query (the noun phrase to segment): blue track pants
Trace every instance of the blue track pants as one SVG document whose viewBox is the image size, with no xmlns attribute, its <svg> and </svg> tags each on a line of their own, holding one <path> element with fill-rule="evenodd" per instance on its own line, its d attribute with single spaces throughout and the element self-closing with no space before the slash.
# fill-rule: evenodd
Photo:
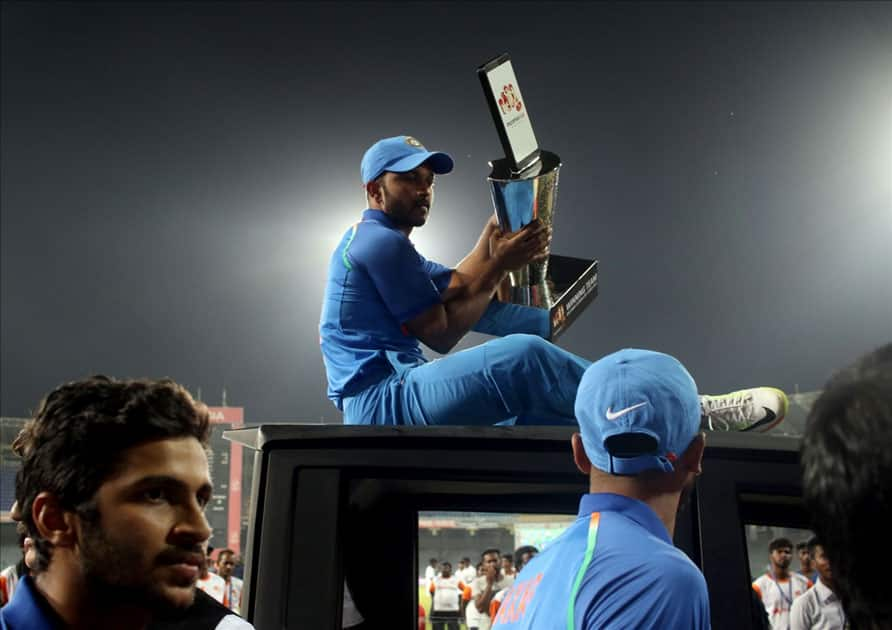
<svg viewBox="0 0 892 630">
<path fill-rule="evenodd" d="M 575 425 L 574 404 L 578 384 L 590 362 L 534 335 L 512 334 L 418 366 L 406 368 L 343 402 L 344 424 L 447 425 L 492 425 L 496 424 Z"/>
</svg>

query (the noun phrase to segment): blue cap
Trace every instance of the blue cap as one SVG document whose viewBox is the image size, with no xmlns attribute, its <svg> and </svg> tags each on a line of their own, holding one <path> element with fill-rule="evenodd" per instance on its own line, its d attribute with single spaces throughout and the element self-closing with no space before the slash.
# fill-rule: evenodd
<svg viewBox="0 0 892 630">
<path fill-rule="evenodd" d="M 700 407 L 698 391 L 693 378 L 678 360 L 666 354 L 646 350 L 624 349 L 603 358 L 589 366 L 579 384 L 575 404 L 575 412 L 580 428 L 586 455 L 595 467 L 611 474 L 634 475 L 649 470 L 673 471 L 676 460 L 687 448 L 700 431 Z"/>
<path fill-rule="evenodd" d="M 427 161 L 435 174 L 445 174 L 451 172 L 454 166 L 453 159 L 446 153 L 428 151 L 416 138 L 409 136 L 397 136 L 380 140 L 374 144 L 365 152 L 361 164 L 361 176 L 363 185 L 373 181 L 386 171 L 395 172 L 407 172 Z"/>
</svg>

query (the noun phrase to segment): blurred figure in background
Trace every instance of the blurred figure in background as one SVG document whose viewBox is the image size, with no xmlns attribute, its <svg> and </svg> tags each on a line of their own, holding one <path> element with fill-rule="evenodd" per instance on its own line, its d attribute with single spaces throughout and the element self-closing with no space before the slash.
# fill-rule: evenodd
<svg viewBox="0 0 892 630">
<path fill-rule="evenodd" d="M 209 553 L 205 553 L 203 561 L 200 566 L 199 576 L 195 586 L 200 590 L 211 596 L 214 600 L 222 604 L 226 587 L 226 581 L 217 574 L 210 572 L 210 567 L 212 563 L 211 557 Z"/>
<path fill-rule="evenodd" d="M 518 573 L 522 570 L 523 566 L 539 553 L 539 551 L 535 546 L 529 545 L 525 545 L 516 549 L 514 553 L 514 563 L 516 572 Z"/>
<path fill-rule="evenodd" d="M 770 567 L 768 572 L 753 581 L 752 587 L 763 603 L 773 630 L 788 630 L 790 610 L 794 600 L 801 596 L 812 586 L 812 582 L 807 578 L 797 573 L 790 571 L 790 565 L 792 561 L 793 543 L 788 539 L 783 537 L 772 540 L 769 544 L 769 553 Z"/>
<path fill-rule="evenodd" d="M 22 553 L 21 559 L 16 564 L 8 566 L 0 572 L 0 607 L 6 605 L 12 598 L 19 580 L 23 576 L 29 573 L 25 560 L 26 548 L 26 540 L 30 544 L 25 526 L 20 521 L 17 525 L 18 543 Z"/>
<path fill-rule="evenodd" d="M 464 584 L 469 585 L 477 575 L 476 567 L 471 563 L 470 558 L 464 556 L 460 563 L 461 568 L 458 572 L 458 576 Z"/>
<path fill-rule="evenodd" d="M 807 549 L 813 564 L 817 570 L 818 578 L 815 582 L 813 588 L 809 589 L 804 595 L 793 602 L 790 614 L 790 630 L 844 630 L 846 626 L 846 617 L 839 599 L 834 590 L 833 572 L 822 545 L 818 537 L 813 537 L 807 544 Z"/>
<path fill-rule="evenodd" d="M 507 553 L 502 555 L 501 562 L 501 568 L 503 576 L 510 577 L 514 577 L 516 573 L 512 554 Z"/>
<path fill-rule="evenodd" d="M 429 558 L 429 565 L 425 569 L 425 579 L 428 584 L 436 577 L 439 564 L 438 560 L 435 558 Z"/>
<path fill-rule="evenodd" d="M 223 605 L 237 613 L 240 613 L 241 594 L 243 585 L 242 580 L 234 576 L 233 573 L 236 563 L 234 551 L 230 549 L 223 549 L 218 552 L 216 561 L 217 575 L 225 581 L 224 593 L 221 602 Z"/>
<path fill-rule="evenodd" d="M 892 564 L 892 549 L 881 542 L 888 538 L 889 524 L 892 520 L 892 344 L 885 344 L 831 378 L 807 418 L 801 451 L 804 499 L 812 517 L 812 525 L 833 570 L 834 593 L 840 598 L 849 623 L 854 628 L 875 629 L 892 627 L 892 598 L 885 568 Z"/>
<path fill-rule="evenodd" d="M 459 630 L 460 616 L 460 603 L 465 586 L 458 576 L 453 574 L 451 563 L 443 561 L 440 573 L 430 582 L 429 591 L 432 596 L 430 619 L 432 626 L 432 630 Z"/>
<path fill-rule="evenodd" d="M 798 571 L 799 573 L 807 578 L 814 584 L 818 578 L 818 574 L 814 567 L 812 559 L 809 550 L 809 541 L 803 541 L 796 544 L 796 551 L 798 556 L 800 567 Z"/>
<path fill-rule="evenodd" d="M 499 549 L 487 549 L 481 554 L 483 570 L 483 574 L 475 579 L 471 586 L 469 602 L 466 608 L 466 619 L 468 630 L 489 630 L 491 625 L 490 606 L 494 598 L 499 591 L 513 584 L 513 578 L 507 578 L 501 574 L 501 555 Z"/>
</svg>

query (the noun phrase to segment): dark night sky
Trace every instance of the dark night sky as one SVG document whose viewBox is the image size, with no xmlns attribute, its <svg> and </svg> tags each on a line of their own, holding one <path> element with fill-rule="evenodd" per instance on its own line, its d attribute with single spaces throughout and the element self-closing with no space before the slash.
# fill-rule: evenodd
<svg viewBox="0 0 892 630">
<path fill-rule="evenodd" d="M 455 174 L 440 178 L 431 221 L 412 237 L 422 254 L 452 265 L 471 247 L 491 209 L 485 177 L 500 148 L 474 69 L 503 50 L 510 52 L 540 144 L 563 158 L 553 251 L 601 260 L 601 295 L 559 343 L 591 359 L 628 345 L 674 353 L 690 368 L 704 393 L 762 384 L 814 390 L 837 368 L 892 336 L 892 3 L 597 4 L 546 3 L 264 4 L 2 3 L 2 367 L 2 415 L 24 416 L 56 384 L 95 372 L 121 376 L 172 376 L 216 405 L 225 386 L 231 404 L 246 406 L 247 421 L 340 419 L 326 398 L 317 326 L 328 253 L 364 207 L 357 168 L 364 149 L 379 137 L 407 133 L 457 158 Z"/>
</svg>

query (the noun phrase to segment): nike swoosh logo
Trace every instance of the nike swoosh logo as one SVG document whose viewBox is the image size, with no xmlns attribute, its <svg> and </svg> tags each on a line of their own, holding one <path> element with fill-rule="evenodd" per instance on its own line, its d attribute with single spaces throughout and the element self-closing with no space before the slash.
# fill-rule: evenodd
<svg viewBox="0 0 892 630">
<path fill-rule="evenodd" d="M 776 415 L 773 410 L 763 406 L 763 408 L 766 412 L 766 416 L 757 422 L 753 424 L 742 431 L 750 431 L 755 429 L 758 427 L 774 422 Z"/>
<path fill-rule="evenodd" d="M 610 406 L 606 411 L 606 416 L 607 420 L 613 421 L 622 416 L 635 409 L 643 406 L 649 404 L 645 401 L 629 407 L 620 410 L 616 412 L 612 412 Z"/>
</svg>

